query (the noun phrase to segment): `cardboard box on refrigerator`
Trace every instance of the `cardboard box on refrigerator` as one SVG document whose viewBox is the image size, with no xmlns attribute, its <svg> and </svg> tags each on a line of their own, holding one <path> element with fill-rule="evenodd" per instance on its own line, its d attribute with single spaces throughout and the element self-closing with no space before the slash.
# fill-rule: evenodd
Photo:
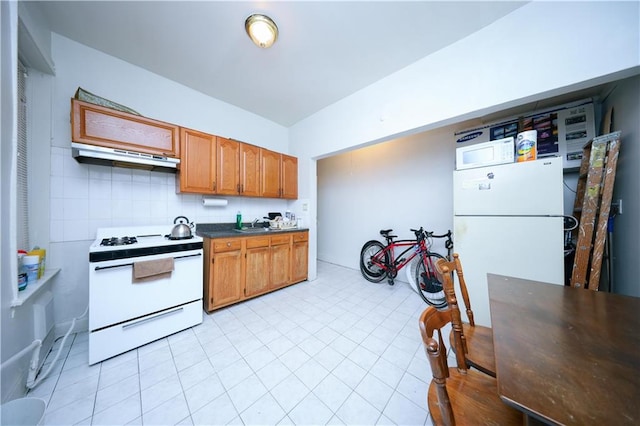
<svg viewBox="0 0 640 426">
<path fill-rule="evenodd" d="M 511 136 L 515 138 L 519 132 L 530 130 L 537 130 L 537 158 L 559 156 L 563 157 L 563 169 L 572 169 L 579 168 L 582 156 L 582 148 L 590 140 L 596 136 L 595 131 L 594 109 L 593 102 L 588 99 L 514 117 L 465 130 L 454 133 L 456 143 L 456 147 L 465 146 L 500 139 Z"/>
</svg>

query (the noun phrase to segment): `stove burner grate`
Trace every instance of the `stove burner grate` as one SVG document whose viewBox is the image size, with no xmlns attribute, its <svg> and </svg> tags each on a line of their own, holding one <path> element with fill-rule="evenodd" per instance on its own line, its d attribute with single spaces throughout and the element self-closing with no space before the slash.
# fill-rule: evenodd
<svg viewBox="0 0 640 426">
<path fill-rule="evenodd" d="M 127 236 L 123 237 L 116 237 L 106 238 L 101 241 L 100 245 L 103 246 L 112 246 L 129 245 L 137 243 L 137 241 L 136 237 L 130 237 Z"/>
</svg>

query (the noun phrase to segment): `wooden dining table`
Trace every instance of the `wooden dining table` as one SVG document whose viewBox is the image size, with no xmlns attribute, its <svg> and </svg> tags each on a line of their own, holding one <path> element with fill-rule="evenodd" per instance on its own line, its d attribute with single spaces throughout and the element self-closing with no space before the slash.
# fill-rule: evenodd
<svg viewBox="0 0 640 426">
<path fill-rule="evenodd" d="M 525 413 L 532 423 L 540 422 L 567 425 L 640 425 L 640 298 L 575 288 L 492 274 L 487 274 L 498 389 L 501 400 Z"/>
</svg>

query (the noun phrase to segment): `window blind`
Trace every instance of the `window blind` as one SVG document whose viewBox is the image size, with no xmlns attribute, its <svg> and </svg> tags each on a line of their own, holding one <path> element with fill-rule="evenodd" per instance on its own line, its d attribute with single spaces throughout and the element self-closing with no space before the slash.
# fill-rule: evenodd
<svg viewBox="0 0 640 426">
<path fill-rule="evenodd" d="M 18 102 L 17 167 L 17 248 L 27 250 L 30 248 L 29 237 L 28 185 L 28 177 L 27 172 L 28 168 L 27 145 L 26 89 L 27 71 L 25 66 L 18 60 Z"/>
</svg>

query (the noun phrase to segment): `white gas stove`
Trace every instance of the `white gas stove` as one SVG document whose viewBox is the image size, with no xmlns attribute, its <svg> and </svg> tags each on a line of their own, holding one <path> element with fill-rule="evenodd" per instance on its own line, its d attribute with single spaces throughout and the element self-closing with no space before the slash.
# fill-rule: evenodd
<svg viewBox="0 0 640 426">
<path fill-rule="evenodd" d="M 172 226 L 145 226 L 138 227 L 101 228 L 97 230 L 97 238 L 89 249 L 89 305 L 89 363 L 93 364 L 202 322 L 203 266 L 203 238 L 196 236 L 184 239 L 169 239 Z M 144 277 L 139 276 L 140 269 L 145 271 Z"/>
</svg>

